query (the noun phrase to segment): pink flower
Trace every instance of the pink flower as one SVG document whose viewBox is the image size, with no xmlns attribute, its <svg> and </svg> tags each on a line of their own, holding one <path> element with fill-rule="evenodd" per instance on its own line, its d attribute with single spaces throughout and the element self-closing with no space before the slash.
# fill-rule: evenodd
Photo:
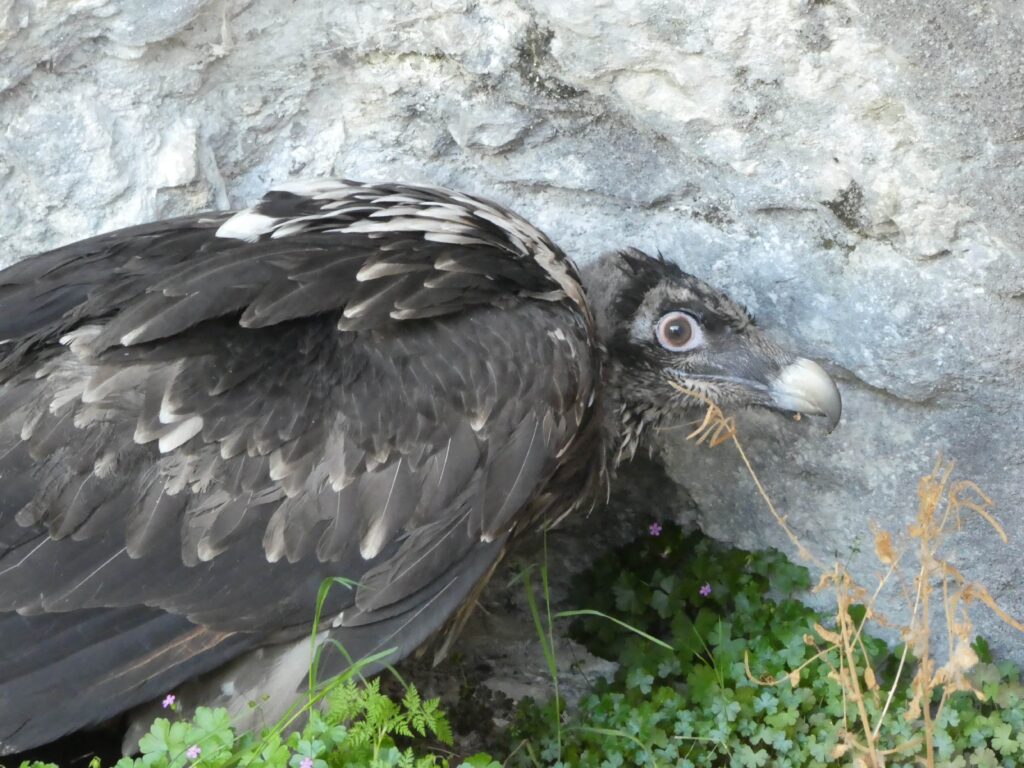
<svg viewBox="0 0 1024 768">
<path fill-rule="evenodd" d="M 700 587 L 699 592 L 700 596 L 706 597 L 710 595 L 712 590 L 710 583 L 705 583 Z"/>
<path fill-rule="evenodd" d="M 314 762 L 312 758 L 308 757 L 304 757 L 300 762 L 300 768 L 313 768 Z"/>
<path fill-rule="evenodd" d="M 650 525 L 648 530 L 651 536 L 657 537 L 661 535 L 662 530 L 662 526 L 657 522 L 655 522 Z"/>
<path fill-rule="evenodd" d="M 176 702 L 176 696 L 173 694 L 169 694 L 165 696 L 162 702 L 162 706 L 164 709 L 173 708 Z"/>
<path fill-rule="evenodd" d="M 190 760 L 194 760 L 198 759 L 201 754 L 201 748 L 197 745 L 191 745 L 186 751 L 186 755 Z"/>
</svg>

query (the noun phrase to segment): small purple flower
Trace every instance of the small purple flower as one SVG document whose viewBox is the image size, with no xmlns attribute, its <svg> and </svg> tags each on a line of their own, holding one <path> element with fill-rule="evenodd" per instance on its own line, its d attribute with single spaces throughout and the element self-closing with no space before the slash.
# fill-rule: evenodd
<svg viewBox="0 0 1024 768">
<path fill-rule="evenodd" d="M 312 758 L 307 756 L 302 758 L 300 762 L 300 768 L 313 768 L 314 762 Z"/>
<path fill-rule="evenodd" d="M 706 582 L 700 587 L 699 592 L 700 596 L 706 597 L 710 595 L 712 590 L 711 585 Z"/>
<path fill-rule="evenodd" d="M 649 527 L 649 531 L 650 535 L 656 537 L 660 536 L 662 530 L 662 526 L 657 522 L 653 522 Z"/>
<path fill-rule="evenodd" d="M 197 745 L 192 745 L 187 749 L 185 753 L 189 760 L 194 760 L 198 759 L 202 752 L 201 748 Z"/>
<path fill-rule="evenodd" d="M 162 707 L 165 709 L 174 709 L 176 701 L 176 696 L 173 694 L 167 694 L 162 702 Z"/>
</svg>

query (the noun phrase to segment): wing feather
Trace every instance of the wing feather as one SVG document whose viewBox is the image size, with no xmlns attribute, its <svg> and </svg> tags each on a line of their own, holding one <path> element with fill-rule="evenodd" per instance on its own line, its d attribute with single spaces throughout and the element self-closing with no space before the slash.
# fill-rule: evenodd
<svg viewBox="0 0 1024 768">
<path fill-rule="evenodd" d="M 574 269 L 542 234 L 488 202 L 429 188 L 328 182 L 296 191 L 271 192 L 254 210 L 230 220 L 221 215 L 164 222 L 75 244 L 0 272 L 0 326 L 16 335 L 0 365 L 0 442 L 0 627 L 16 612 L 37 631 L 50 626 L 53 660 L 0 647 L 0 701 L 25 700 L 18 715 L 0 708 L 0 753 L 29 745 L 11 733 L 31 733 L 33 742 L 82 726 L 98 713 L 152 694 L 152 679 L 167 688 L 245 648 L 302 637 L 312 623 L 319 584 L 340 575 L 358 585 L 331 597 L 329 610 L 340 616 L 331 637 L 360 654 L 393 644 L 405 655 L 443 624 L 491 570 L 514 529 L 559 497 L 546 491 L 581 426 L 576 403 L 592 403 L 597 375 L 589 314 L 570 280 Z M 97 696 L 50 717 L 41 704 L 83 631 L 95 640 L 97 668 L 80 674 L 81 690 Z M 578 472 L 562 488 L 570 495 L 587 480 Z"/>
</svg>

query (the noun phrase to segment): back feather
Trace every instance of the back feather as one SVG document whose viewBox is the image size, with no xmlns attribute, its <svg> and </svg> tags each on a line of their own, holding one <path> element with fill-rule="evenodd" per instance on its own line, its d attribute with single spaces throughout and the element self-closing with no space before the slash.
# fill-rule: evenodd
<svg viewBox="0 0 1024 768">
<path fill-rule="evenodd" d="M 249 211 L 172 220 L 94 238 L 32 258 L 0 273 L 0 330 L 8 340 L 0 369 L 0 630 L 17 641 L 0 645 L 0 703 L 0 729 L 0 754 L 24 749 L 151 697 L 254 647 L 295 641 L 310 632 L 320 582 L 340 575 L 359 584 L 354 590 L 334 590 L 325 609 L 334 638 L 357 657 L 393 646 L 396 661 L 438 630 L 489 576 L 509 537 L 530 519 L 592 498 L 602 473 L 599 425 L 594 413 L 599 375 L 592 324 L 574 268 L 545 235 L 489 201 L 433 188 L 326 181 L 281 187 Z M 49 702 L 60 679 L 75 690 L 56 710 Z M 32 650 L 22 642 L 44 634 L 45 641 Z M 339 656 L 325 670 L 347 663 Z"/>
</svg>

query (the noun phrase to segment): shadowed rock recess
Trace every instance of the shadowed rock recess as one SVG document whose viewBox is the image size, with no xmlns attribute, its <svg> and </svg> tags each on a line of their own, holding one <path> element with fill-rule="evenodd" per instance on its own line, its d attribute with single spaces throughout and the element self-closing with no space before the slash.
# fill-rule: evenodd
<svg viewBox="0 0 1024 768">
<path fill-rule="evenodd" d="M 614 243 L 659 251 L 746 303 L 777 339 L 818 358 L 839 378 L 846 406 L 842 426 L 826 439 L 818 426 L 769 414 L 740 414 L 739 423 L 755 465 L 790 524 L 815 553 L 845 559 L 866 584 L 876 582 L 869 521 L 902 532 L 915 514 L 915 483 L 940 450 L 992 496 L 1011 543 L 1003 547 L 980 520 L 965 517 L 953 560 L 968 578 L 983 581 L 1006 610 L 1024 617 L 1024 386 L 1024 162 L 1024 15 L 1013 0 L 864 0 L 637 2 L 469 0 L 330 2 L 319 0 L 90 0 L 76 3 L 0 0 L 0 264 L 98 232 L 162 217 L 251 203 L 272 183 L 294 177 L 326 175 L 436 183 L 489 196 L 525 214 L 583 264 Z M 695 448 L 677 432 L 662 435 L 667 474 L 687 490 L 696 506 L 681 507 L 674 492 L 648 502 L 651 515 L 694 519 L 708 534 L 741 546 L 789 548 L 731 448 Z M 978 626 L 999 652 L 1024 663 L 1024 641 L 982 610 Z M 617 514 L 623 530 L 641 531 L 643 520 Z"/>
</svg>

